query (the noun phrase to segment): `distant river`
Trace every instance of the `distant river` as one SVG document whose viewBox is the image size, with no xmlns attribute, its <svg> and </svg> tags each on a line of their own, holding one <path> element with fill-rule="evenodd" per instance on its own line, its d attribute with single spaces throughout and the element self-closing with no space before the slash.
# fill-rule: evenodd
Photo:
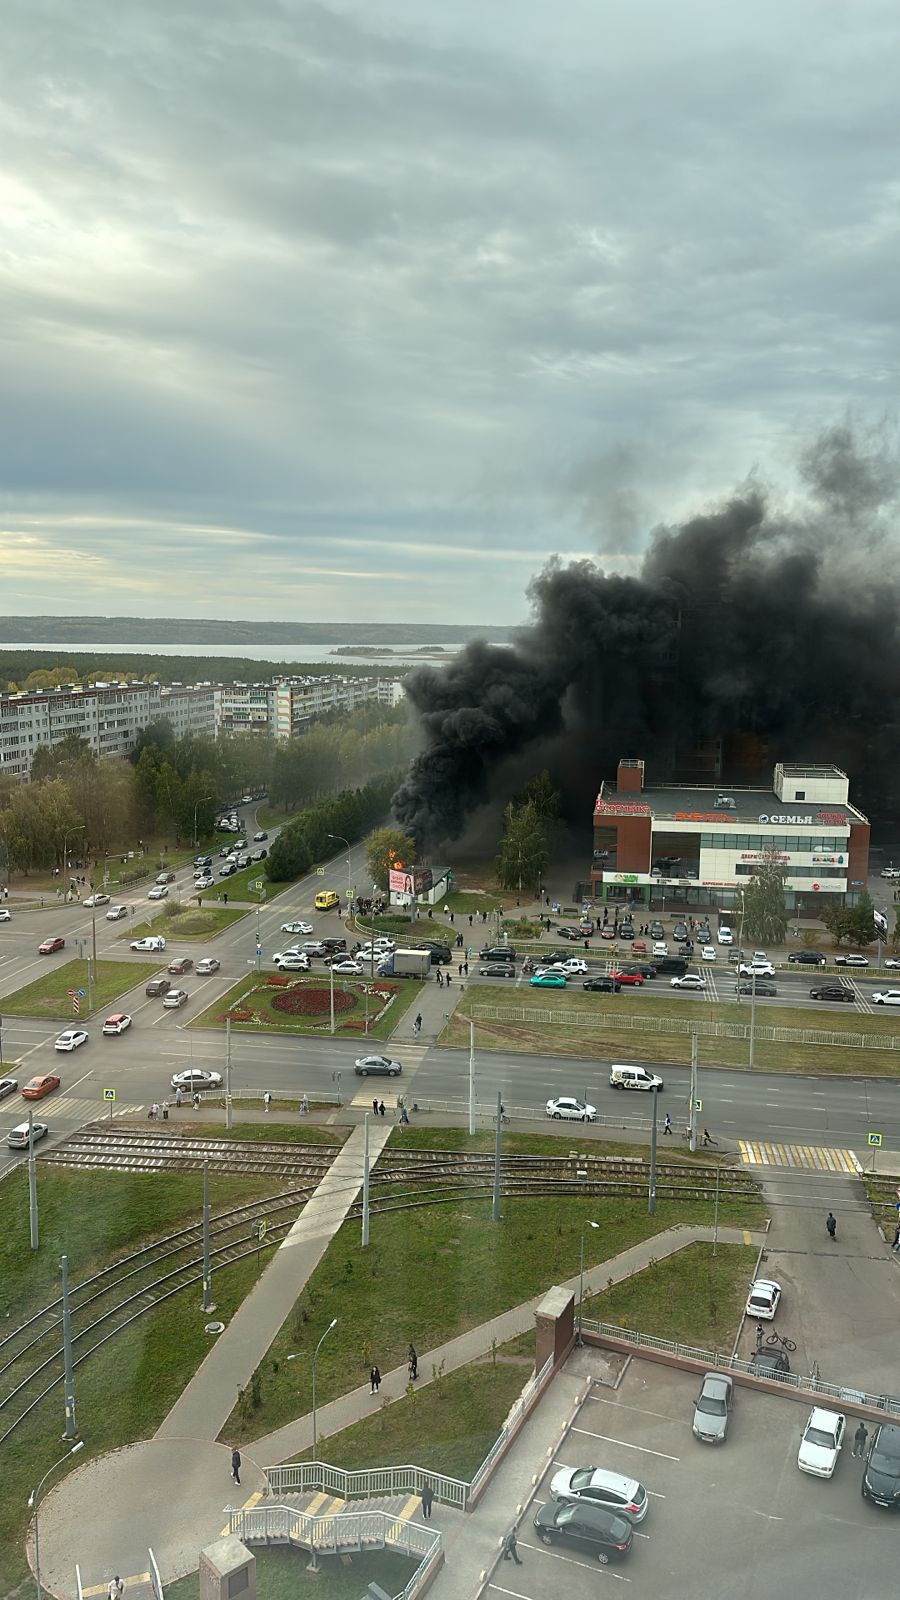
<svg viewBox="0 0 900 1600">
<path fill-rule="evenodd" d="M 48 666 L 53 665 L 55 656 L 77 653 L 97 656 L 101 664 L 115 665 L 118 657 L 133 654 L 152 656 L 186 656 L 202 658 L 240 658 L 301 664 L 333 662 L 335 671 L 339 671 L 342 663 L 383 667 L 387 676 L 393 666 L 419 664 L 441 665 L 444 653 L 449 659 L 461 649 L 457 643 L 441 647 L 443 654 L 417 654 L 412 646 L 398 646 L 390 656 L 370 655 L 364 652 L 334 655 L 337 645 L 326 643 L 314 645 L 250 645 L 239 643 L 203 644 L 79 642 L 75 643 L 0 642 L 0 650 L 27 650 L 40 652 L 48 657 Z"/>
</svg>

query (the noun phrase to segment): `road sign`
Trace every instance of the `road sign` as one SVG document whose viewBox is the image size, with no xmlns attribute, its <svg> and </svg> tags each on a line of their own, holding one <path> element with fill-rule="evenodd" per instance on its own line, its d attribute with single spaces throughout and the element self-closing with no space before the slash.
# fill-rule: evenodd
<svg viewBox="0 0 900 1600">
<path fill-rule="evenodd" d="M 80 989 L 77 991 L 79 998 L 84 998 L 86 993 L 85 989 Z"/>
<path fill-rule="evenodd" d="M 701 1098 L 693 1099 L 692 1105 L 692 1109 L 697 1112 L 702 1111 L 703 1102 Z"/>
<path fill-rule="evenodd" d="M 323 867 L 317 867 L 316 872 L 318 876 L 324 876 L 326 869 Z"/>
<path fill-rule="evenodd" d="M 883 1146 L 883 1132 L 869 1132 L 867 1135 L 867 1143 L 869 1147 L 880 1148 Z"/>
<path fill-rule="evenodd" d="M 354 892 L 351 888 L 347 888 L 344 892 L 346 899 L 351 900 L 354 898 Z"/>
<path fill-rule="evenodd" d="M 102 1092 L 102 1097 L 104 1102 L 114 1102 L 116 1099 L 116 1088 L 105 1088 Z"/>
<path fill-rule="evenodd" d="M 258 1241 L 262 1242 L 266 1235 L 268 1226 L 267 1220 L 263 1219 L 258 1223 L 257 1232 Z"/>
<path fill-rule="evenodd" d="M 249 884 L 249 888 L 255 892 L 259 892 L 263 887 L 263 879 L 256 879 Z"/>
</svg>

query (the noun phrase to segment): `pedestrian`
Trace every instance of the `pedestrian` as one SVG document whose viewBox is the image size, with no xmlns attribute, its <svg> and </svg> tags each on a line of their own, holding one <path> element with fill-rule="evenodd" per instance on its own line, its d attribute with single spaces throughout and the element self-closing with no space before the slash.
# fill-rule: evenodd
<svg viewBox="0 0 900 1600">
<path fill-rule="evenodd" d="M 379 1104 L 377 1096 L 373 1098 L 373 1112 L 377 1117 L 379 1113 Z"/>
<path fill-rule="evenodd" d="M 450 918 L 451 926 L 455 921 L 455 915 L 451 910 L 450 914 Z"/>
<path fill-rule="evenodd" d="M 380 1116 L 384 1118 L 386 1114 L 385 1105 L 382 1099 L 377 1106 L 377 1111 Z"/>
<path fill-rule="evenodd" d="M 451 986 L 452 979 L 450 974 L 448 973 L 445 981 L 448 988 Z"/>
<path fill-rule="evenodd" d="M 409 1117 L 407 1109 L 405 1105 L 401 1105 L 400 1110 L 400 1121 L 401 1125 L 409 1125 Z"/>
<path fill-rule="evenodd" d="M 194 1109 L 199 1109 L 201 1103 L 199 1091 L 195 1091 L 194 1093 L 192 1102 Z"/>
<path fill-rule="evenodd" d="M 458 965 L 458 975 L 461 980 L 463 973 L 463 964 L 460 962 Z"/>
<path fill-rule="evenodd" d="M 240 1485 L 240 1478 L 241 1456 L 237 1446 L 232 1451 L 232 1476 L 235 1483 Z"/>
<path fill-rule="evenodd" d="M 422 1017 L 420 1012 L 416 1017 L 415 1022 L 415 1030 L 418 1035 L 421 1032 L 422 1024 Z"/>
<path fill-rule="evenodd" d="M 109 1583 L 107 1588 L 108 1600 L 119 1600 L 124 1593 L 124 1583 L 120 1576 L 116 1575 Z"/>
<path fill-rule="evenodd" d="M 445 903 L 443 910 L 445 916 L 449 916 L 449 905 Z"/>
<path fill-rule="evenodd" d="M 169 1106 L 168 1101 L 164 1100 L 162 1104 L 162 1112 L 163 1120 L 168 1120 L 169 1114 Z"/>
<path fill-rule="evenodd" d="M 426 1477 L 423 1481 L 421 1492 L 422 1513 L 425 1520 L 431 1520 L 433 1500 L 433 1492 L 429 1481 Z"/>
<path fill-rule="evenodd" d="M 896 1226 L 891 1248 L 896 1252 L 900 1246 L 900 1222 L 897 1226 Z"/>
<path fill-rule="evenodd" d="M 469 966 L 467 958 L 463 963 L 463 972 L 465 977 L 468 977 L 468 968 Z"/>
<path fill-rule="evenodd" d="M 711 1135 L 705 1127 L 702 1133 L 703 1146 L 709 1146 L 712 1142 Z"/>
<path fill-rule="evenodd" d="M 268 1090 L 264 1092 L 263 1100 L 264 1102 L 264 1109 L 266 1114 L 269 1114 L 272 1097 L 271 1094 Z"/>
<path fill-rule="evenodd" d="M 417 1353 L 413 1344 L 411 1343 L 408 1350 L 408 1365 L 409 1377 L 411 1381 L 417 1380 L 417 1372 L 418 1362 Z"/>
<path fill-rule="evenodd" d="M 759 1320 L 756 1325 L 755 1335 L 756 1341 L 756 1349 L 759 1350 L 763 1344 L 764 1331 L 762 1323 Z"/>
<path fill-rule="evenodd" d="M 304 1092 L 301 1103 L 301 1114 L 309 1114 L 309 1102 L 308 1095 Z"/>
<path fill-rule="evenodd" d="M 439 967 L 436 973 L 436 981 L 438 987 L 443 987 L 443 976 Z"/>
<path fill-rule="evenodd" d="M 590 943 L 588 938 L 584 938 L 584 948 L 587 952 L 590 948 Z"/>
<path fill-rule="evenodd" d="M 469 914 L 468 920 L 470 928 L 473 924 L 473 918 L 472 914 Z"/>
<path fill-rule="evenodd" d="M 380 1386 L 381 1380 L 380 1371 L 377 1364 L 372 1366 L 370 1373 L 371 1394 L 376 1394 Z"/>
<path fill-rule="evenodd" d="M 664 1119 L 663 1134 L 666 1135 L 671 1135 L 672 1129 L 671 1117 L 667 1112 Z"/>
<path fill-rule="evenodd" d="M 223 903 L 226 907 L 228 903 L 228 894 L 224 892 L 223 897 Z"/>
<path fill-rule="evenodd" d="M 864 1456 L 868 1433 L 863 1421 L 861 1419 L 854 1434 L 853 1443 L 852 1456 L 860 1458 Z"/>
<path fill-rule="evenodd" d="M 176 1108 L 180 1108 L 183 1103 L 183 1092 L 180 1086 L 176 1089 L 175 1100 Z"/>
<path fill-rule="evenodd" d="M 836 1220 L 832 1212 L 829 1211 L 826 1220 L 826 1229 L 832 1242 L 836 1240 Z"/>
<path fill-rule="evenodd" d="M 503 1540 L 503 1560 L 511 1559 L 518 1565 L 522 1564 L 517 1552 L 517 1537 L 514 1527 L 508 1531 Z"/>
</svg>

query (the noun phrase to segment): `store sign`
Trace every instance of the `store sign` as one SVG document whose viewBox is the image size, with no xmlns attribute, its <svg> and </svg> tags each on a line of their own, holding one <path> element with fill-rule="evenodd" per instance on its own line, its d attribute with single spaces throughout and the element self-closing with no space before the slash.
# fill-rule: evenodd
<svg viewBox="0 0 900 1600">
<path fill-rule="evenodd" d="M 814 864 L 844 864 L 844 855 L 813 854 L 811 859 Z"/>
<path fill-rule="evenodd" d="M 793 815 L 767 814 L 763 813 L 758 816 L 758 822 L 763 825 L 769 824 L 799 826 L 813 825 L 815 819 L 811 814 L 803 815 Z"/>
<path fill-rule="evenodd" d="M 597 799 L 595 810 L 595 814 L 600 813 L 612 815 L 614 814 L 652 816 L 652 807 L 646 803 L 614 801 L 605 800 L 602 796 Z"/>
<path fill-rule="evenodd" d="M 849 819 L 844 813 L 838 812 L 825 812 L 819 811 L 816 815 L 817 822 L 831 826 L 836 826 L 845 828 L 849 828 Z"/>
<path fill-rule="evenodd" d="M 746 861 L 756 861 L 767 859 L 770 854 L 777 860 L 784 863 L 790 862 L 791 857 L 787 854 L 778 852 L 744 852 L 741 856 L 741 860 Z"/>
<path fill-rule="evenodd" d="M 612 873 L 606 871 L 603 875 L 603 882 L 624 885 L 644 885 L 657 883 L 659 880 L 646 873 L 630 873 L 618 872 Z"/>
<path fill-rule="evenodd" d="M 705 813 L 701 812 L 687 812 L 675 811 L 674 816 L 674 821 L 688 821 L 724 823 L 734 824 L 737 819 L 732 815 L 719 811 Z"/>
</svg>

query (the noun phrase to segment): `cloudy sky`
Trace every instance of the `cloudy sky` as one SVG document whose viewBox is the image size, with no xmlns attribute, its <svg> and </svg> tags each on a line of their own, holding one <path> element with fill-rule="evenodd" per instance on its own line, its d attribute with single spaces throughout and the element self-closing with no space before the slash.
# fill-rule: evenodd
<svg viewBox="0 0 900 1600">
<path fill-rule="evenodd" d="M 519 621 L 528 579 L 550 554 L 593 555 L 627 570 L 651 526 L 709 502 L 754 471 L 790 495 L 796 455 L 819 427 L 847 414 L 875 422 L 895 407 L 899 317 L 897 78 L 900 14 L 895 0 L 760 0 L 752 7 L 691 0 L 353 0 L 335 5 L 289 0 L 6 0 L 0 92 L 0 612 L 96 613 L 332 620 Z"/>
</svg>

